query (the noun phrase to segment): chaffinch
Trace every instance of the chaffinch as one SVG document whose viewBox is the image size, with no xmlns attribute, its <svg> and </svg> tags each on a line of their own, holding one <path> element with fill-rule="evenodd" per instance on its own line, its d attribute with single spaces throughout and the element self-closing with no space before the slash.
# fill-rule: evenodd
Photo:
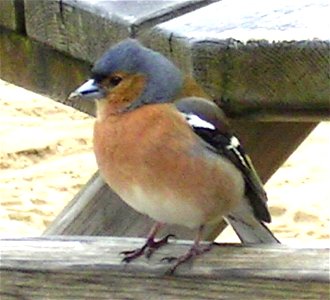
<svg viewBox="0 0 330 300">
<path fill-rule="evenodd" d="M 109 49 L 95 64 L 91 72 L 91 78 L 68 96 L 71 101 L 77 99 L 96 100 L 97 114 L 94 130 L 94 149 L 100 172 L 107 184 L 129 205 L 139 212 L 147 215 L 156 220 L 143 247 L 135 250 L 124 252 L 124 261 L 129 262 L 143 254 L 149 257 L 156 249 L 167 243 L 169 235 L 159 240 L 155 240 L 156 233 L 165 223 L 181 225 L 198 230 L 195 242 L 186 254 L 176 259 L 169 272 L 174 272 L 177 266 L 191 258 L 210 249 L 199 244 L 204 226 L 218 221 L 223 218 L 231 224 L 243 243 L 280 243 L 263 223 L 271 220 L 267 205 L 267 197 L 261 182 L 237 137 L 233 135 L 223 111 L 211 101 L 209 97 L 191 77 L 185 75 L 171 62 L 159 53 L 145 47 L 135 40 L 127 39 Z"/>
</svg>

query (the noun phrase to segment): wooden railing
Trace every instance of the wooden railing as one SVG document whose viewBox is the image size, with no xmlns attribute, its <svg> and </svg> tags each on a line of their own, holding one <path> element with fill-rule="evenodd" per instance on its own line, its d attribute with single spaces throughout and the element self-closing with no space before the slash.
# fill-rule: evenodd
<svg viewBox="0 0 330 300">
<path fill-rule="evenodd" d="M 328 291 L 329 270 L 325 263 L 329 257 L 328 249 L 316 248 L 298 248 L 282 246 L 271 247 L 246 247 L 228 244 L 214 246 L 212 250 L 194 261 L 193 265 L 186 264 L 177 269 L 174 276 L 165 275 L 169 264 L 160 260 L 165 256 L 181 255 L 192 244 L 187 242 L 177 242 L 160 249 L 148 260 L 143 258 L 129 264 L 122 263 L 118 252 L 143 245 L 143 240 L 134 238 L 84 237 L 48 237 L 44 238 L 6 240 L 2 240 L 2 296 L 6 296 L 10 299 L 165 299 L 321 299 L 327 299 Z"/>
<path fill-rule="evenodd" d="M 14 83 L 67 104 L 66 95 L 88 77 L 90 64 L 110 46 L 127 37 L 138 38 L 146 45 L 166 55 L 185 71 L 191 73 L 232 119 L 233 126 L 243 142 L 264 182 L 274 173 L 320 121 L 330 120 L 329 48 L 328 19 L 329 1 L 241 1 L 237 0 L 164 2 L 41 0 L 0 0 L 0 78 Z M 202 299 L 204 294 L 214 298 L 218 295 L 256 295 L 260 298 L 308 299 L 325 297 L 329 278 L 325 274 L 329 272 L 328 249 L 296 249 L 288 247 L 270 248 L 249 248 L 230 246 L 217 249 L 197 261 L 193 268 L 180 271 L 177 277 L 170 279 L 159 276 L 165 265 L 158 263 L 156 268 L 152 263 L 141 266 L 139 261 L 126 268 L 116 258 L 113 263 L 106 254 L 132 247 L 136 240 L 126 239 L 84 237 L 73 239 L 44 237 L 36 240 L 3 240 L 1 287 L 1 297 L 19 299 L 24 298 L 43 299 L 44 292 L 54 298 L 76 298 L 94 295 L 108 299 L 103 292 L 109 292 L 122 278 L 128 294 L 119 289 L 109 298 L 138 299 L 144 293 L 156 293 L 153 284 L 164 293 L 164 299 L 178 298 Z M 63 211 L 46 231 L 45 235 L 79 235 L 144 236 L 151 224 L 151 220 L 137 213 L 123 203 L 96 173 L 82 190 Z M 175 232 L 180 238 L 191 239 L 192 232 L 171 225 L 164 232 Z M 212 240 L 226 226 L 222 223 L 206 230 L 205 239 Z M 93 116 L 95 107 L 78 103 L 76 108 Z M 175 254 L 186 245 L 179 242 L 170 251 Z M 98 256 L 104 258 L 103 263 L 92 262 Z M 89 259 L 84 250 L 94 253 Z M 141 281 L 148 280 L 148 285 Z"/>
</svg>

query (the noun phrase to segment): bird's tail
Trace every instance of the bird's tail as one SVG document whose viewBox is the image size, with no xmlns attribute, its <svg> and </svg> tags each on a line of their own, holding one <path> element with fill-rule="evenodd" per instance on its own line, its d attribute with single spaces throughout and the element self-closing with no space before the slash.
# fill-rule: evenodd
<svg viewBox="0 0 330 300">
<path fill-rule="evenodd" d="M 280 242 L 262 221 L 258 220 L 254 215 L 252 210 L 249 206 L 247 202 L 243 201 L 242 205 L 225 218 L 227 222 L 231 225 L 236 233 L 243 244 L 280 244 Z"/>
</svg>

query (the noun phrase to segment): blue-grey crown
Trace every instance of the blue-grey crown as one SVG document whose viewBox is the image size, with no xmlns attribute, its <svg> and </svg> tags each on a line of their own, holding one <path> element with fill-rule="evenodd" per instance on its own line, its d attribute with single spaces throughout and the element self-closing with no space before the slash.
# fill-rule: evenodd
<svg viewBox="0 0 330 300">
<path fill-rule="evenodd" d="M 175 97 L 180 89 L 181 89 L 183 80 L 181 71 L 170 61 L 161 54 L 143 46 L 136 40 L 131 39 L 126 39 L 108 50 L 95 64 L 92 70 L 93 77 L 97 80 L 97 78 L 101 78 L 116 72 L 121 71 L 129 73 L 141 73 L 147 77 L 147 84 L 142 94 L 136 102 L 143 103 L 159 103 L 168 102 Z"/>
</svg>

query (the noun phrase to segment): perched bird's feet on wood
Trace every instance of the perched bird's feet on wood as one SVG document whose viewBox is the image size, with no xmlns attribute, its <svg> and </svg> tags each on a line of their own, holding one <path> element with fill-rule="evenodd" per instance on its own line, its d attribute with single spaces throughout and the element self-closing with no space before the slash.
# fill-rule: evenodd
<svg viewBox="0 0 330 300">
<path fill-rule="evenodd" d="M 171 262 L 175 260 L 175 262 L 173 266 L 167 270 L 166 274 L 168 275 L 172 275 L 175 271 L 178 266 L 186 262 L 187 261 L 205 253 L 206 252 L 210 251 L 214 243 L 210 243 L 209 245 L 203 246 L 197 243 L 196 243 L 191 246 L 191 248 L 184 255 L 177 257 L 166 257 L 161 260 L 164 261 Z"/>
<path fill-rule="evenodd" d="M 167 244 L 169 239 L 171 238 L 175 238 L 175 235 L 171 234 L 166 235 L 166 236 L 159 240 L 155 241 L 153 237 L 148 238 L 145 244 L 140 248 L 134 249 L 136 250 L 127 251 L 123 251 L 119 254 L 123 254 L 125 256 L 122 261 L 128 263 L 144 254 L 147 258 L 150 258 L 155 251 L 161 247 Z"/>
<path fill-rule="evenodd" d="M 150 245 L 149 246 L 145 252 L 145 256 L 149 259 L 155 251 L 164 245 L 166 245 L 167 244 L 169 239 L 172 238 L 176 238 L 176 236 L 172 234 L 169 234 L 167 235 L 161 239 L 157 241 L 154 241 L 153 239 L 153 243 Z"/>
</svg>

